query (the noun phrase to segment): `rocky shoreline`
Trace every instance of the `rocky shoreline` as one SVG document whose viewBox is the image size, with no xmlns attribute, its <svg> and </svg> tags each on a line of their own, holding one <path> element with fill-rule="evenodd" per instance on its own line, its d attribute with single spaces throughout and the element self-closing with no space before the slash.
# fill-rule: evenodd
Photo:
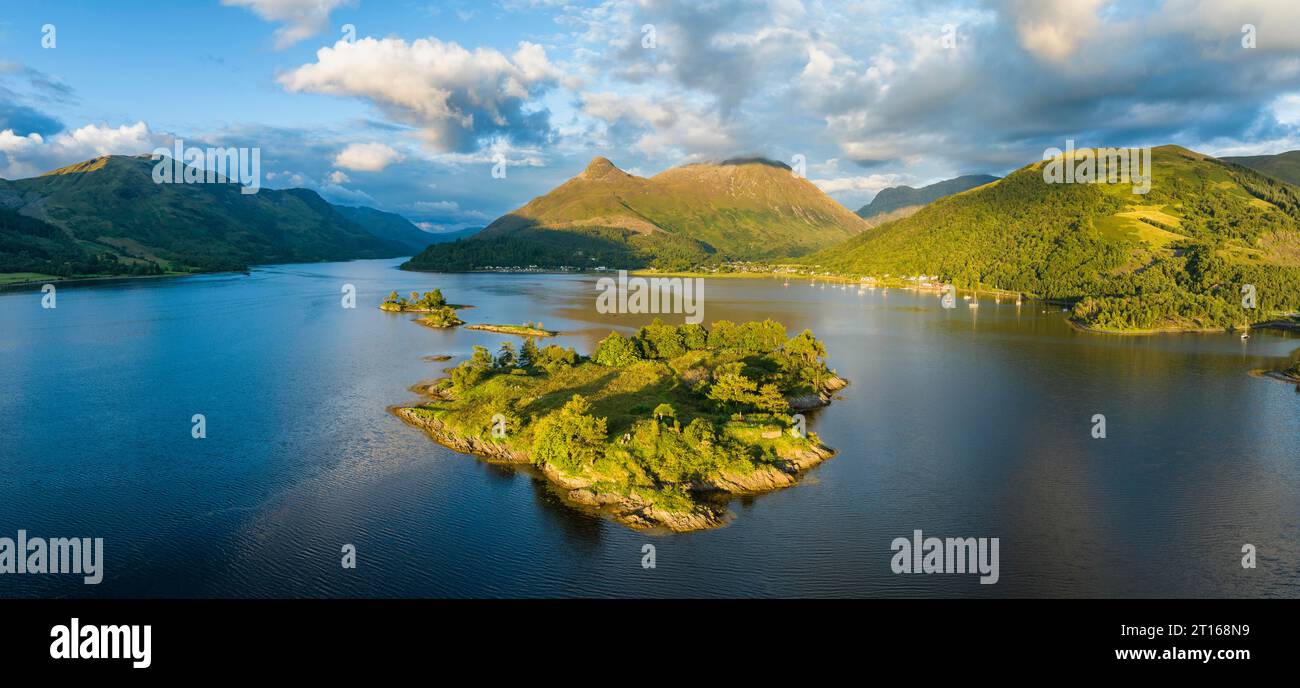
<svg viewBox="0 0 1300 688">
<path fill-rule="evenodd" d="M 1284 370 L 1253 370 L 1249 373 L 1255 377 L 1271 379 L 1300 386 L 1300 375 Z"/>
<path fill-rule="evenodd" d="M 591 510 L 626 526 L 639 529 L 660 529 L 678 533 L 721 527 L 729 521 L 730 513 L 724 504 L 698 504 L 690 511 L 672 511 L 661 508 L 638 495 L 601 491 L 589 481 L 562 475 L 551 466 L 542 466 L 541 474 L 567 504 Z M 731 497 L 759 494 L 795 485 L 806 471 L 833 457 L 836 453 L 832 448 L 816 443 L 791 455 L 781 455 L 784 465 L 767 464 L 748 474 L 726 472 L 692 484 L 690 488 L 692 492 L 725 500 Z M 419 412 L 418 407 L 395 407 L 392 412 L 407 423 L 423 430 L 438 443 L 461 453 L 476 455 L 492 462 L 531 467 L 534 463 L 527 452 L 474 436 L 459 435 L 440 420 Z M 836 378 L 842 383 L 835 389 L 840 389 L 848 383 Z"/>
</svg>

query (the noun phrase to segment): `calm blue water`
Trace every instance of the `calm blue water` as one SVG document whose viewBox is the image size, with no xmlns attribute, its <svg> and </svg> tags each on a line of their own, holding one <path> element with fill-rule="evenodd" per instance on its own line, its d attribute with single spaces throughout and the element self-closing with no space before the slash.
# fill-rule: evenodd
<svg viewBox="0 0 1300 688">
<path fill-rule="evenodd" d="M 792 489 L 733 503 L 737 518 L 720 531 L 651 536 L 566 509 L 538 480 L 446 450 L 392 416 L 386 408 L 416 398 L 407 388 L 458 362 L 427 363 L 428 354 L 466 355 L 476 343 L 496 348 L 506 337 L 466 330 L 434 331 L 374 308 L 386 293 L 440 287 L 472 322 L 542 321 L 584 352 L 613 326 L 630 330 L 645 319 L 595 313 L 593 277 L 557 275 L 430 275 L 399 272 L 392 260 L 268 267 L 243 274 L 59 288 L 57 309 L 41 310 L 39 292 L 0 293 L 0 536 L 104 537 L 105 582 L 86 587 L 74 576 L 1 575 L 0 596 L 1005 596 L 1298 596 L 1300 586 L 1300 396 L 1293 385 L 1250 377 L 1247 370 L 1278 365 L 1300 342 L 1283 336 L 1188 335 L 1147 338 L 1087 336 L 1065 326 L 1059 309 L 1005 304 L 944 311 L 934 295 L 813 288 L 804 282 L 712 280 L 706 286 L 706 320 L 774 317 L 793 331 L 809 326 L 828 344 L 832 366 L 854 383 L 832 407 L 813 414 L 810 426 L 841 453 Z M 893 575 L 889 542 L 918 528 L 935 537 L 1000 537 L 1000 583 L 983 587 L 971 576 Z M 357 545 L 358 569 L 341 569 L 340 546 Z M 1244 543 L 1258 547 L 1258 569 L 1240 567 Z M 359 290 L 356 310 L 339 306 L 345 282 Z M 1108 438 L 1090 437 L 1094 413 L 1107 415 Z M 206 415 L 207 439 L 192 439 L 190 418 Z M 657 547 L 657 569 L 640 567 L 645 542 Z"/>
</svg>

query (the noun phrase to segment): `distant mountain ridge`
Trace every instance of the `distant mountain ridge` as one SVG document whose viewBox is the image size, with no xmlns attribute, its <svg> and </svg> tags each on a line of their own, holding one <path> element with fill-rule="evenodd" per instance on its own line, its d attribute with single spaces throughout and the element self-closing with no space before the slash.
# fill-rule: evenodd
<svg viewBox="0 0 1300 688">
<path fill-rule="evenodd" d="M 430 247 L 403 267 L 410 269 L 456 271 L 494 267 L 652 267 L 680 269 L 724 259 L 762 259 L 804 254 L 864 232 L 869 225 L 784 164 L 754 157 L 674 167 L 647 179 L 626 173 L 604 157 L 596 157 L 581 173 L 497 220 L 472 239 Z"/>
<path fill-rule="evenodd" d="M 241 194 L 237 184 L 157 184 L 151 176 L 155 161 L 147 156 L 105 156 L 62 168 L 37 177 L 0 182 L 0 272 L 28 272 L 66 276 L 102 274 L 150 274 L 244 269 L 255 264 L 394 257 L 417 252 L 415 226 L 395 215 L 373 211 L 340 210 L 309 189 L 261 189 L 257 194 Z"/>
<path fill-rule="evenodd" d="M 859 216 L 877 225 L 889 220 L 905 217 L 925 205 L 939 199 L 999 180 L 997 176 L 981 175 L 965 175 L 917 188 L 905 185 L 886 188 L 877 193 L 870 203 L 856 211 Z"/>
<path fill-rule="evenodd" d="M 1273 155 L 1222 157 L 1218 159 L 1223 161 L 1241 165 L 1291 184 L 1300 185 L 1300 150 L 1296 150 Z"/>
<path fill-rule="evenodd" d="M 355 206 L 333 205 L 336 211 L 359 226 L 370 234 L 401 246 L 413 254 L 421 251 L 430 244 L 438 240 L 436 235 L 422 230 L 401 215 L 363 206 Z"/>
</svg>

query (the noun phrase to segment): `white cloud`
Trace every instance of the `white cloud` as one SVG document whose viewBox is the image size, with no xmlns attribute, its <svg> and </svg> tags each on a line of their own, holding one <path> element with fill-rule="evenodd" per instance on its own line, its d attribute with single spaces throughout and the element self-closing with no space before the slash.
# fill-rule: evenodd
<svg viewBox="0 0 1300 688">
<path fill-rule="evenodd" d="M 540 45 L 522 41 L 512 57 L 491 48 L 466 49 L 455 43 L 429 38 L 408 42 L 398 38 L 366 38 L 350 43 L 342 41 L 317 51 L 315 63 L 306 64 L 279 77 L 279 83 L 288 90 L 361 98 L 373 104 L 392 120 L 419 128 L 418 137 L 434 152 L 466 152 L 474 150 L 482 139 L 497 136 L 529 141 L 543 138 L 550 133 L 547 112 L 525 108 L 531 99 L 558 81 L 560 75 Z"/>
<path fill-rule="evenodd" d="M 1172 30 L 1188 32 L 1199 40 L 1213 42 L 1227 41 L 1235 53 L 1240 44 L 1242 26 L 1249 23 L 1256 28 L 1257 49 L 1262 50 L 1300 50 L 1300 4 L 1291 0 L 1235 0 L 1229 3 L 1218 0 L 1167 0 L 1162 11 L 1162 25 Z"/>
<path fill-rule="evenodd" d="M 134 124 L 112 127 L 105 124 L 88 124 L 75 130 L 67 131 L 48 137 L 42 137 L 38 134 L 17 137 L 12 130 L 0 131 L 0 176 L 12 179 L 32 176 L 71 164 L 106 155 L 136 155 L 148 153 L 158 147 L 169 147 L 174 139 L 171 134 L 152 132 L 146 123 L 142 121 Z"/>
<path fill-rule="evenodd" d="M 327 176 L 327 180 L 331 183 L 340 185 L 348 183 L 351 181 L 348 175 L 338 170 L 332 170 Z"/>
<path fill-rule="evenodd" d="M 735 152 L 737 145 L 727 123 L 713 110 L 692 106 L 681 98 L 665 96 L 656 97 L 629 95 L 612 91 L 581 94 L 583 112 L 611 126 L 626 124 L 641 130 L 634 147 L 648 155 L 658 155 L 668 153 L 691 156 L 726 154 Z"/>
<path fill-rule="evenodd" d="M 426 201 L 417 201 L 411 206 L 416 210 L 428 212 L 454 212 L 459 210 L 459 204 L 453 201 L 438 201 L 434 202 Z"/>
<path fill-rule="evenodd" d="M 849 192 L 868 192 L 873 193 L 892 186 L 897 186 L 902 178 L 900 174 L 874 174 L 865 176 L 853 176 L 828 179 L 814 179 L 810 181 L 827 194 L 835 194 Z"/>
<path fill-rule="evenodd" d="M 1005 10 L 1013 21 L 1022 47 L 1035 56 L 1058 64 L 1069 58 L 1080 44 L 1090 39 L 1101 24 L 1096 13 L 1106 0 L 1057 0 L 1053 3 L 1040 0 L 1007 0 Z"/>
<path fill-rule="evenodd" d="M 442 200 L 444 201 L 417 201 L 409 205 L 409 209 L 416 214 L 434 217 L 439 219 L 480 220 L 491 220 L 492 216 L 477 210 L 462 209 L 458 203 L 454 201 Z"/>
<path fill-rule="evenodd" d="M 348 205 L 377 205 L 376 200 L 369 194 L 361 190 L 351 189 L 332 183 L 327 183 L 317 189 L 318 193 L 328 201 Z"/>
<path fill-rule="evenodd" d="M 353 4 L 353 0 L 222 0 L 222 5 L 246 7 L 265 20 L 284 24 L 275 31 L 277 49 L 283 49 L 314 35 L 321 33 L 329 27 L 329 13 L 341 6 Z"/>
<path fill-rule="evenodd" d="M 0 153 L 20 155 L 42 145 L 44 141 L 42 136 L 37 133 L 32 133 L 25 136 L 16 135 L 11 128 L 0 132 Z"/>
<path fill-rule="evenodd" d="M 369 143 L 354 143 L 347 146 L 336 156 L 333 162 L 335 166 L 354 171 L 371 172 L 381 171 L 393 163 L 403 160 L 404 156 L 396 150 L 386 144 L 375 142 Z"/>
</svg>

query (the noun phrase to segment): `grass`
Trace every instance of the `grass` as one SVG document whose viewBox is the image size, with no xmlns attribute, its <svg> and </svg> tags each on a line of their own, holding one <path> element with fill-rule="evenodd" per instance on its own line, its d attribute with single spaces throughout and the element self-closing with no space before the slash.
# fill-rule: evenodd
<svg viewBox="0 0 1300 688">
<path fill-rule="evenodd" d="M 543 329 L 527 325 L 507 325 L 485 324 L 468 325 L 466 329 L 486 331 L 503 334 L 507 334 L 525 337 L 553 337 L 558 335 L 558 332 Z"/>
<path fill-rule="evenodd" d="M 63 279 L 63 278 L 53 275 L 29 272 L 20 272 L 16 273 L 0 273 L 0 284 L 13 284 L 29 282 L 51 282 Z"/>
</svg>

